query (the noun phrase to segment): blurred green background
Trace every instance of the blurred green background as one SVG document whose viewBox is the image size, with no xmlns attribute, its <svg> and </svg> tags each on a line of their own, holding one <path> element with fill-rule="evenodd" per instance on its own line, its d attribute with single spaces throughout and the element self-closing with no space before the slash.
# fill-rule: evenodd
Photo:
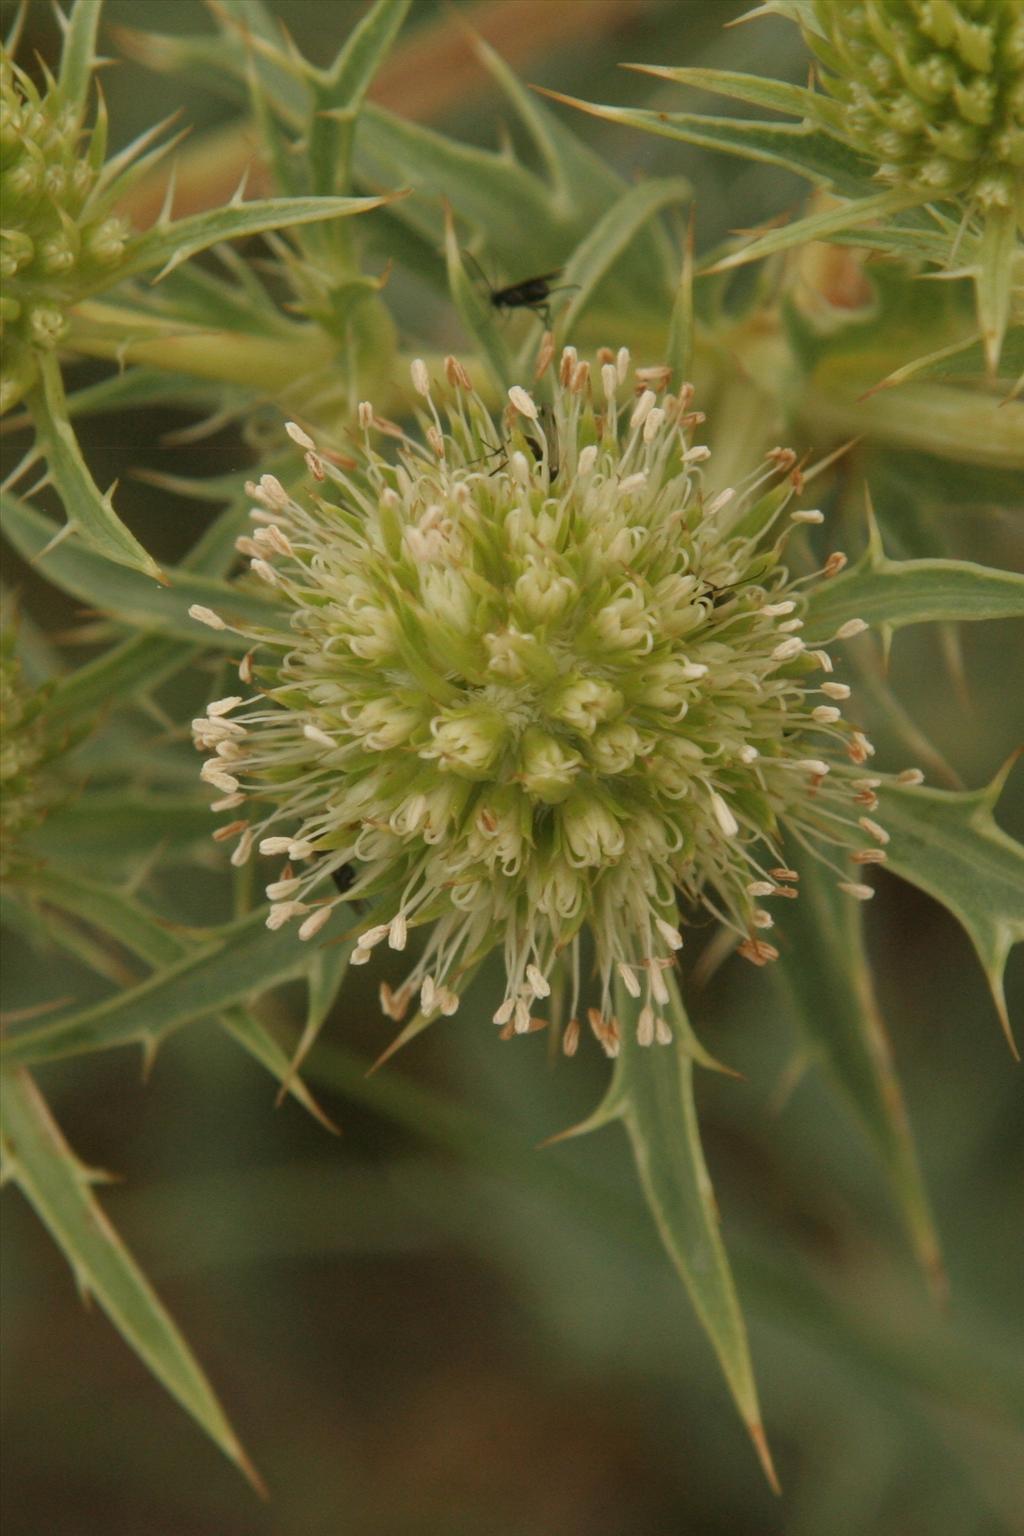
<svg viewBox="0 0 1024 1536">
<path fill-rule="evenodd" d="M 99 1313 L 83 1311 L 63 1260 L 19 1196 L 4 1199 L 5 1536 L 704 1536 L 992 1536 L 1024 1530 L 1024 1154 L 1020 1086 L 968 941 L 947 914 L 908 887 L 883 877 L 869 916 L 878 980 L 946 1252 L 952 1301 L 943 1315 L 926 1295 L 866 1141 L 816 1071 L 794 1080 L 795 1031 L 769 974 L 726 966 L 689 1004 L 707 1045 L 745 1075 L 739 1082 L 703 1076 L 698 1087 L 708 1157 L 751 1334 L 766 1420 L 786 1494 L 776 1501 L 764 1486 L 713 1360 L 644 1210 L 624 1139 L 616 1129 L 540 1151 L 537 1143 L 581 1118 L 599 1098 L 607 1065 L 593 1052 L 553 1064 L 542 1036 L 498 1044 L 481 1003 L 425 1035 L 375 1078 L 364 1071 L 390 1037 L 374 995 L 381 973 L 354 972 L 306 1075 L 342 1137 L 334 1138 L 291 1103 L 275 1112 L 272 1083 L 214 1027 L 196 1026 L 171 1040 L 144 1082 L 137 1053 L 104 1054 L 47 1070 L 42 1083 L 70 1142 L 87 1162 L 117 1174 L 103 1202 L 194 1345 L 272 1494 L 264 1506 L 161 1391 Z M 539 0 L 531 29 L 511 0 L 461 5 L 499 46 L 512 30 L 525 78 L 597 100 L 683 106 L 679 92 L 617 69 L 617 60 L 712 64 L 800 78 L 804 66 L 795 31 L 774 20 L 722 33 L 743 7 L 728 0 Z M 897 638 L 891 678 L 967 785 L 986 782 L 1020 734 L 1007 669 L 1010 628 L 991 622 L 963 634 L 968 702 L 947 682 L 937 636 L 915 630 Z M 695 184 L 701 248 L 796 201 L 786 177 L 579 117 L 572 125 L 626 174 L 687 174 Z M 229 431 L 184 448 L 166 439 L 189 418 L 156 413 L 87 422 L 82 436 L 101 484 L 139 467 L 209 475 L 247 463 L 245 446 Z M 103 77 L 118 141 L 180 106 L 197 132 L 228 120 L 229 106 L 121 62 Z M 1014 565 L 1005 491 L 977 472 L 962 499 L 943 508 L 952 553 Z M 124 478 L 118 508 L 158 557 L 176 559 L 201 530 L 207 509 Z M 220 880 L 169 855 L 154 875 L 153 903 L 169 917 L 195 921 L 219 917 Z M 8 945 L 5 1006 L 88 993 L 87 974 Z M 312 58 L 331 54 L 363 5 L 345 0 L 275 0 L 274 9 Z M 480 75 L 439 101 L 430 120 L 471 140 L 496 143 L 495 103 Z M 209 26 L 201 0 L 108 0 L 107 24 L 183 32 Z M 71 604 L 24 569 L 9 571 L 27 613 L 57 635 L 79 618 Z M 198 713 L 214 682 L 206 672 L 181 679 L 160 700 L 171 719 Z M 30 0 L 25 51 L 54 51 L 51 7 Z M 164 727 L 137 719 L 122 724 L 122 774 L 139 742 Z M 409 29 L 454 25 L 449 9 L 416 0 Z M 204 811 L 193 757 L 182 750 L 175 785 Z M 1024 831 L 1019 772 L 1000 814 L 1007 831 Z M 545 45 L 544 15 L 559 9 L 575 18 L 557 47 Z M 89 826 L 63 855 L 89 869 Z M 891 467 L 912 483 L 931 467 L 908 456 Z M 275 1005 L 284 1033 L 295 1027 L 287 995 Z M 1009 994 L 1021 997 L 1019 954 L 1010 961 Z"/>
</svg>

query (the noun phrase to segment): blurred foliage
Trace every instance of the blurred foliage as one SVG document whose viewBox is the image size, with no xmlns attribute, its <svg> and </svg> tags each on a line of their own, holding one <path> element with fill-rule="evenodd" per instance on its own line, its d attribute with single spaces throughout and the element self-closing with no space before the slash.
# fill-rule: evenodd
<svg viewBox="0 0 1024 1536">
<path fill-rule="evenodd" d="M 19 615 L 20 687 L 46 686 L 48 737 L 62 746 L 60 805 L 33 836 L 36 890 L 5 899 L 5 1009 L 21 1040 L 67 1019 L 79 1034 L 39 1071 L 58 1133 L 21 1083 L 12 1177 L 95 1238 L 93 1170 L 112 1170 L 101 1204 L 132 1250 L 102 1244 L 79 1280 L 148 1359 L 177 1351 L 176 1316 L 273 1495 L 264 1507 L 200 1438 L 113 1331 L 83 1311 L 60 1254 L 13 1194 L 5 1203 L 5 1531 L 207 1536 L 457 1533 L 616 1536 L 625 1530 L 800 1536 L 1006 1536 L 1023 1529 L 1020 1202 L 1024 1157 L 1019 1088 L 968 936 L 929 895 L 946 876 L 965 787 L 991 783 L 1019 743 L 1013 704 L 1021 641 L 1009 618 L 954 628 L 970 597 L 922 598 L 927 625 L 856 645 L 851 672 L 883 760 L 914 754 L 933 778 L 934 835 L 908 854 L 910 885 L 884 875 L 863 932 L 845 933 L 854 1004 L 827 963 L 802 973 L 803 999 L 718 961 L 710 931 L 688 948 L 682 986 L 705 1046 L 742 1075 L 694 1074 L 701 1129 L 786 1497 L 775 1501 L 748 1455 L 709 1348 L 638 1200 L 627 1140 L 612 1131 L 542 1149 L 537 1144 L 588 1118 L 608 1085 L 596 1052 L 564 1063 L 536 1036 L 501 1044 L 479 1023 L 498 984 L 483 978 L 477 1004 L 367 1077 L 388 1039 L 368 975 L 353 972 L 335 1001 L 346 946 L 300 990 L 293 935 L 251 947 L 252 875 L 226 877 L 182 724 L 230 687 L 228 662 L 184 616 L 190 602 L 218 604 L 247 504 L 239 484 L 279 446 L 278 405 L 248 353 L 227 379 L 201 336 L 208 294 L 237 297 L 238 333 L 297 338 L 296 286 L 319 254 L 293 232 L 244 260 L 210 256 L 124 301 L 157 328 L 191 303 L 196 347 L 180 374 L 142 351 L 122 374 L 116 316 L 80 316 L 68 400 L 91 483 L 119 482 L 118 517 L 176 583 L 169 593 L 69 540 L 38 564 L 62 505 L 52 492 L 4 508 Z M 483 349 L 497 381 L 536 343 L 533 316 L 496 326 L 458 260 L 470 248 L 494 285 L 565 263 L 581 297 L 568 300 L 583 345 L 629 339 L 640 356 L 665 346 L 686 181 L 693 187 L 699 252 L 729 252 L 732 229 L 765 224 L 802 195 L 797 177 L 547 106 L 532 140 L 520 78 L 588 99 L 674 112 L 679 88 L 617 70 L 620 59 L 647 59 L 801 79 L 805 59 L 795 30 L 777 18 L 724 33 L 743 6 L 730 0 L 501 0 L 458 7 L 494 46 L 488 68 L 445 6 L 416 0 L 355 142 L 355 192 L 414 187 L 420 194 L 340 225 L 360 244 L 359 313 L 380 319 L 364 348 Z M 1021 569 L 1020 408 L 977 384 L 969 292 L 901 282 L 853 254 L 814 247 L 697 283 L 693 365 L 709 417 L 731 428 L 714 446 L 722 484 L 775 432 L 817 456 L 861 433 L 822 493 L 853 554 L 867 545 L 861 481 L 869 477 L 887 557 Z M 247 86 L 244 53 L 213 43 L 222 96 L 201 69 L 165 74 L 138 64 L 138 36 L 216 37 L 201 0 L 107 0 L 102 51 L 133 56 L 101 72 L 114 154 L 180 107 L 198 196 L 202 169 L 238 182 L 233 122 Z M 269 10 L 322 69 L 366 11 L 362 1 L 274 0 Z M 992 834 L 992 922 L 970 929 L 989 975 L 1000 972 L 1021 892 Z M 170 1386 L 240 1462 L 244 1456 L 188 1346 Z M 352 381 L 324 394 L 336 351 L 286 378 L 325 417 L 345 412 Z M 864 397 L 907 361 L 925 329 L 951 350 L 929 379 Z M 881 1169 L 886 1168 L 934 1281 L 938 1232 L 951 1296 L 944 1310 L 928 1294 Z M 29 0 L 18 56 L 56 58 L 58 34 L 49 5 Z M 877 1094 L 899 1095 L 897 1066 L 918 1146 L 878 1134 Z M 835 1041 L 871 1017 L 880 1057 L 836 1073 Z M 1008 778 L 997 812 L 1006 834 L 1024 832 L 1020 771 Z M 97 1020 L 146 1050 L 88 1053 Z M 968 911 L 980 881 L 974 842 L 957 874 Z M 268 93 L 283 144 L 297 130 L 284 93 Z M 496 179 L 479 210 L 466 203 L 482 163 Z M 1019 949 L 1006 970 L 1007 1012 L 1023 992 Z M 29 441 L 17 426 L 3 446 L 12 467 Z M 479 159 L 463 186 L 453 142 Z M 1020 371 L 1019 335 L 1006 337 L 1003 363 Z M 52 1156 L 61 1134 L 90 1167 Z M 443 193 L 454 203 L 458 237 L 446 239 Z M 384 289 L 375 286 L 393 249 L 402 254 Z M 282 988 L 251 1009 L 259 979 Z M 570 164 L 579 200 L 558 200 Z M 625 255 L 612 237 L 635 214 Z M 834 1024 L 815 1039 L 799 1016 Z M 381 408 L 408 409 L 404 384 Z M 290 1069 L 302 1039 L 304 1084 Z"/>
</svg>

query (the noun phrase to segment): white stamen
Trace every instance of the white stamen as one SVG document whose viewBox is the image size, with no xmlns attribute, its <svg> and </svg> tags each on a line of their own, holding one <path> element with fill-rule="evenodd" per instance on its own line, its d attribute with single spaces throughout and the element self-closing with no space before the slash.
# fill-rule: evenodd
<svg viewBox="0 0 1024 1536">
<path fill-rule="evenodd" d="M 795 523 L 816 524 L 820 524 L 824 522 L 824 514 L 819 510 L 797 510 L 790 514 L 791 521 Z"/>
<path fill-rule="evenodd" d="M 731 837 L 736 835 L 739 830 L 739 825 L 732 811 L 723 798 L 717 792 L 711 791 L 711 802 L 713 813 L 721 829 L 725 835 Z"/>
<path fill-rule="evenodd" d="M 637 998 L 641 995 L 641 989 L 639 981 L 632 969 L 621 961 L 617 967 L 620 976 L 627 991 L 632 997 Z"/>
<path fill-rule="evenodd" d="M 643 392 L 639 398 L 631 415 L 629 425 L 632 431 L 643 424 L 649 413 L 655 405 L 657 397 L 654 391 L 648 389 Z"/>
<path fill-rule="evenodd" d="M 310 741 L 333 749 L 336 744 L 332 737 L 320 728 L 310 723 L 303 725 L 303 736 Z"/>
<path fill-rule="evenodd" d="M 534 421 L 538 420 L 538 409 L 530 396 L 521 386 L 513 385 L 508 391 L 508 397 L 512 405 L 518 412 L 529 420 Z"/>
<path fill-rule="evenodd" d="M 327 905 L 319 908 L 303 921 L 298 930 L 298 938 L 304 942 L 314 937 L 326 924 L 332 915 L 333 905 Z"/>
<path fill-rule="evenodd" d="M 525 975 L 536 998 L 547 998 L 550 994 L 550 986 L 548 980 L 535 964 L 528 964 L 526 969 Z"/>
<path fill-rule="evenodd" d="M 285 423 L 285 430 L 290 439 L 303 449 L 312 450 L 316 447 L 314 440 L 295 422 L 290 421 Z"/>
<path fill-rule="evenodd" d="M 410 366 L 411 381 L 416 392 L 425 398 L 429 398 L 430 392 L 430 377 L 425 362 L 418 358 L 413 360 Z"/>
<path fill-rule="evenodd" d="M 837 885 L 838 889 L 858 900 L 863 901 L 871 899 L 874 895 L 874 889 L 868 885 L 852 882 L 838 881 Z"/>
<path fill-rule="evenodd" d="M 862 633 L 868 629 L 867 623 L 862 618 L 852 618 L 844 623 L 837 631 L 835 638 L 839 640 L 846 640 Z"/>
<path fill-rule="evenodd" d="M 661 917 L 655 917 L 655 927 L 670 949 L 675 951 L 683 947 L 683 937 L 678 929 Z"/>
<path fill-rule="evenodd" d="M 847 684 L 827 681 L 820 684 L 820 691 L 830 698 L 841 701 L 849 700 L 851 694 L 851 689 Z"/>
<path fill-rule="evenodd" d="M 214 611 L 202 605 L 194 604 L 188 609 L 189 617 L 215 630 L 225 630 L 228 626 Z"/>
</svg>

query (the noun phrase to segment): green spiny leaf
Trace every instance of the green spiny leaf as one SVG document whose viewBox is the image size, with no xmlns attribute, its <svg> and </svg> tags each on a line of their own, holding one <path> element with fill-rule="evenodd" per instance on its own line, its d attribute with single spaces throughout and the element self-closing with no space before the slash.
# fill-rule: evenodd
<svg viewBox="0 0 1024 1536">
<path fill-rule="evenodd" d="M 247 203 L 233 202 L 225 207 L 206 211 L 172 222 L 162 222 L 129 246 L 125 260 L 118 270 L 119 279 L 158 269 L 154 281 L 158 281 L 192 256 L 220 242 L 367 212 L 389 201 L 388 197 L 314 197 L 260 199 Z"/>
<path fill-rule="evenodd" d="M 779 1490 L 763 1427 L 745 1327 L 721 1236 L 711 1183 L 701 1148 L 693 1090 L 693 1035 L 676 985 L 670 978 L 672 1045 L 641 1047 L 636 1038 L 637 1008 L 624 992 L 616 999 L 621 1038 L 614 1073 L 606 1095 L 594 1114 L 568 1134 L 581 1134 L 620 1119 L 630 1140 L 644 1194 L 664 1244 L 714 1348 L 740 1414 L 748 1430 L 770 1485 Z"/>
<path fill-rule="evenodd" d="M 457 311 L 470 336 L 480 349 L 498 387 L 502 391 L 515 380 L 507 345 L 499 332 L 495 308 L 481 295 L 478 282 L 474 282 L 466 270 L 450 210 L 446 210 L 445 251 L 450 291 Z"/>
<path fill-rule="evenodd" d="M 262 1486 L 210 1385 L 185 1340 L 108 1219 L 89 1187 L 92 1177 L 71 1151 L 28 1072 L 4 1072 L 0 1076 L 3 1116 L 4 1169 L 7 1177 L 21 1189 L 67 1258 L 82 1294 L 94 1296 L 119 1332 L 156 1377 L 258 1490 Z"/>
<path fill-rule="evenodd" d="M 39 359 L 40 383 L 29 393 L 28 402 L 38 436 L 40 450 L 47 462 L 53 483 L 63 503 L 68 521 L 86 544 L 105 561 L 140 572 L 157 581 L 163 580 L 159 567 L 116 515 L 109 495 L 101 495 L 83 458 L 68 416 L 59 364 L 54 353 L 45 353 Z"/>
<path fill-rule="evenodd" d="M 316 80 L 316 108 L 309 138 L 309 158 L 315 192 L 321 195 L 348 188 L 355 123 L 369 88 L 408 12 L 412 0 L 377 0 L 350 33 L 329 69 Z"/>
<path fill-rule="evenodd" d="M 166 1034 L 194 1020 L 218 1013 L 301 973 L 308 965 L 309 953 L 290 928 L 272 932 L 265 927 L 265 912 L 260 910 L 228 928 L 219 930 L 203 948 L 161 969 L 131 989 L 40 1027 L 27 1029 L 5 1042 L 4 1059 L 14 1066 L 141 1042 L 151 1050 Z"/>
<path fill-rule="evenodd" d="M 562 273 L 564 283 L 577 289 L 558 325 L 562 334 L 571 334 L 572 328 L 588 305 L 597 289 L 636 234 L 664 208 L 687 201 L 693 193 L 689 183 L 681 178 L 650 179 L 627 191 L 611 206 L 589 234 L 576 248 Z"/>
<path fill-rule="evenodd" d="M 593 104 L 555 91 L 544 90 L 540 93 L 596 117 L 625 126 L 710 149 L 717 149 L 739 154 L 756 161 L 777 165 L 852 198 L 861 195 L 870 171 L 860 157 L 821 131 L 809 130 L 803 126 Z"/>
<path fill-rule="evenodd" d="M 76 0 L 66 21 L 59 11 L 64 28 L 58 83 L 63 99 L 73 107 L 79 124 L 83 121 L 87 108 L 89 91 L 96 55 L 96 39 L 100 17 L 102 0 Z"/>
<path fill-rule="evenodd" d="M 624 68 L 709 92 L 715 93 L 811 121 L 824 128 L 829 125 L 822 119 L 836 115 L 834 105 L 828 99 L 805 88 L 761 76 L 731 71 L 691 67 L 652 66 L 625 63 Z"/>
<path fill-rule="evenodd" d="M 873 536 L 862 557 L 847 571 L 816 588 L 808 603 L 807 635 L 823 637 L 851 618 L 861 617 L 870 625 L 894 630 L 916 623 L 940 621 L 969 621 L 1024 616 L 1024 577 L 1011 572 L 962 561 L 935 559 L 896 561 L 885 556 L 878 536 Z"/>
<path fill-rule="evenodd" d="M 841 206 L 824 209 L 767 232 L 751 241 L 746 241 L 731 253 L 715 262 L 709 271 L 722 272 L 812 241 L 826 240 L 841 232 L 888 219 L 926 201 L 918 191 L 908 192 L 898 189 L 890 189 L 875 195 L 843 202 Z"/>
<path fill-rule="evenodd" d="M 918 1258 L 936 1295 L 945 1295 L 945 1279 L 940 1248 L 887 1035 L 874 990 L 863 933 L 863 907 L 837 889 L 835 882 L 814 860 L 798 860 L 801 875 L 799 899 L 788 904 L 777 925 L 783 954 L 778 974 L 794 1004 L 810 1048 L 847 1097 L 881 1159 Z"/>
<path fill-rule="evenodd" d="M 145 633 L 157 633 L 234 651 L 240 646 L 236 635 L 199 626 L 187 614 L 191 604 L 214 608 L 229 622 L 234 616 L 247 623 L 261 624 L 270 618 L 270 605 L 254 591 L 245 591 L 211 577 L 177 568 L 166 574 L 166 586 L 158 589 L 143 577 L 101 557 L 92 550 L 68 541 L 50 549 L 58 530 L 49 518 L 11 495 L 2 494 L 3 529 L 10 543 L 28 562 L 38 562 L 43 573 L 55 585 L 94 608 Z"/>
<path fill-rule="evenodd" d="M 978 252 L 978 269 L 975 274 L 978 319 L 990 374 L 996 374 L 999 365 L 1002 346 L 1010 314 L 1015 272 L 1015 258 L 1017 239 L 1017 218 L 1012 208 L 994 209 L 987 213 Z"/>
<path fill-rule="evenodd" d="M 962 924 L 979 955 L 1010 1049 L 1018 1055 L 1007 1011 L 1003 978 L 1009 950 L 1024 939 L 1024 848 L 998 826 L 992 814 L 1014 760 L 1010 760 L 990 785 L 978 791 L 964 792 L 886 785 L 879 790 L 881 818 L 892 839 L 888 849 L 887 867 L 943 904 Z"/>
</svg>

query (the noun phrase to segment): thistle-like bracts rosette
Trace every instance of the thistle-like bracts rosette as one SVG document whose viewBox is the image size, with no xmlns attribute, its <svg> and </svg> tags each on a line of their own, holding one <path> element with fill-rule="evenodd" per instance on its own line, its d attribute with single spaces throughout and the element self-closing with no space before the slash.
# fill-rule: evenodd
<svg viewBox="0 0 1024 1536">
<path fill-rule="evenodd" d="M 236 628 L 250 647 L 239 668 L 247 694 L 217 700 L 194 728 L 218 811 L 250 811 L 218 830 L 241 865 L 253 850 L 288 861 L 268 890 L 271 928 L 296 919 L 302 940 L 320 933 L 341 901 L 363 896 L 373 904 L 351 959 L 365 962 L 379 943 L 401 951 L 413 925 L 431 929 L 403 987 L 381 989 L 386 1012 L 400 1020 L 416 993 L 425 1014 L 454 1013 L 465 978 L 490 950 L 503 951 L 508 987 L 494 1020 L 509 1033 L 529 1031 L 561 968 L 571 1006 L 564 1048 L 575 1050 L 581 1004 L 609 1055 L 618 1049 L 611 993 L 617 977 L 640 1002 L 638 1033 L 643 1043 L 671 1039 L 666 981 L 688 914 L 703 907 L 735 932 L 741 953 L 758 965 L 773 959 L 771 902 L 798 894 L 784 851 L 788 840 L 823 859 L 852 898 L 870 896 L 863 867 L 884 859 L 885 832 L 872 818 L 878 777 L 867 776 L 871 744 L 840 712 L 850 688 L 833 680 L 829 650 L 808 647 L 800 634 L 806 586 L 843 568 L 837 553 L 816 574 L 793 579 L 785 563 L 788 540 L 822 513 L 788 508 L 803 483 L 789 450 L 777 450 L 736 489 L 705 495 L 691 387 L 669 394 L 667 369 L 633 369 L 627 352 L 601 354 L 595 371 L 570 348 L 532 394 L 515 386 L 497 423 L 454 358 L 438 386 L 420 361 L 413 365 L 422 436 L 409 435 L 360 406 L 358 442 L 345 456 L 322 450 L 291 424 L 316 490 L 292 495 L 270 475 L 252 487 L 254 531 L 238 547 L 281 601 L 278 629 Z M 581 935 L 591 932 L 599 980 L 594 998 L 582 996 Z M 351 868 L 355 878 L 343 899 L 331 877 Z M 831 638 L 842 641 L 866 627 L 854 619 Z M 193 616 L 219 628 L 226 619 L 201 608 Z"/>
</svg>

